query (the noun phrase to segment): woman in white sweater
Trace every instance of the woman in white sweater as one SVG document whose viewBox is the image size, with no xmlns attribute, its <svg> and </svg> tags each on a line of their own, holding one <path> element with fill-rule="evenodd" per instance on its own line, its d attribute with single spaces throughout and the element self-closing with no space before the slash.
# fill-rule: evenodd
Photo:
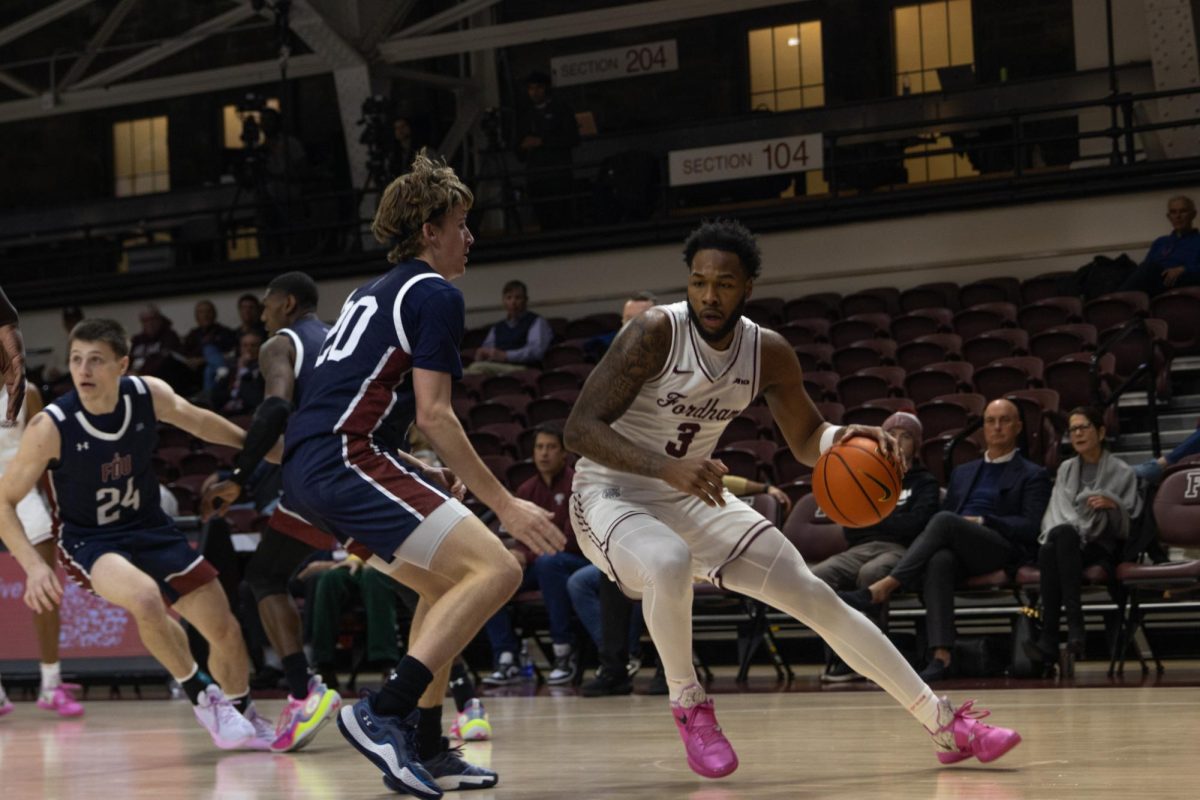
<svg viewBox="0 0 1200 800">
<path fill-rule="evenodd" d="M 1102 415 L 1097 409 L 1082 407 L 1072 410 L 1069 416 L 1070 441 L 1077 454 L 1060 465 L 1050 502 L 1042 520 L 1038 563 L 1041 573 L 1040 587 L 1043 606 L 1043 631 L 1038 641 L 1026 643 L 1027 654 L 1037 663 L 1057 661 L 1059 642 L 1060 607 L 1065 609 L 1068 631 L 1067 646 L 1072 656 L 1081 657 L 1084 651 L 1085 630 L 1081 601 L 1082 574 L 1085 567 L 1099 563 L 1112 567 L 1121 541 L 1127 539 L 1131 520 L 1141 512 L 1142 500 L 1133 468 L 1104 449 L 1105 430 Z"/>
</svg>

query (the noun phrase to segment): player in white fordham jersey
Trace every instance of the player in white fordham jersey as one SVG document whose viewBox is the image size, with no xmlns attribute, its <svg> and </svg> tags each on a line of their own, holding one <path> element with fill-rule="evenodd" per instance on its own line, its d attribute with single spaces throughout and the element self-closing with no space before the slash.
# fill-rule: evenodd
<svg viewBox="0 0 1200 800">
<path fill-rule="evenodd" d="M 573 520 L 582 552 L 633 598 L 641 597 L 646 623 L 666 671 L 673 717 L 685 746 L 689 767 L 702 776 L 716 778 L 732 773 L 739 763 L 692 668 L 692 578 L 700 578 L 782 609 L 819 633 L 848 665 L 875 682 L 912 713 L 932 735 L 940 762 L 949 764 L 974 756 L 985 762 L 999 757 L 1021 741 L 1017 732 L 982 724 L 970 701 L 957 709 L 935 695 L 876 626 L 846 604 L 809 570 L 799 553 L 777 528 L 721 487 L 725 466 L 710 455 L 727 423 L 762 393 L 797 460 L 810 465 L 835 442 L 848 435 L 871 435 L 888 455 L 901 458 L 894 439 L 879 429 L 860 426 L 834 427 L 825 422 L 805 391 L 799 362 L 785 338 L 742 317 L 762 260 L 754 236 L 737 221 L 703 223 L 687 240 L 683 254 L 689 273 L 686 302 L 649 309 L 626 326 L 588 379 L 566 424 L 566 446 L 579 454 L 572 500 Z"/>
</svg>

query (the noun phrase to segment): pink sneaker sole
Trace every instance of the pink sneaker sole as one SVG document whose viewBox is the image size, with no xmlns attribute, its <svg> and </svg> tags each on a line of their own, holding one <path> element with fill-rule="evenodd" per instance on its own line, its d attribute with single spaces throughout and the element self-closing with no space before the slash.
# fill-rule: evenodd
<svg viewBox="0 0 1200 800">
<path fill-rule="evenodd" d="M 3 704 L 0 704 L 0 716 L 6 715 L 14 710 L 13 704 L 10 701 L 6 700 Z"/>
<path fill-rule="evenodd" d="M 966 753 L 960 751 L 950 752 L 938 752 L 937 756 L 940 763 L 945 764 L 952 764 L 975 757 L 982 763 L 988 763 L 998 759 L 1020 744 L 1022 740 L 1018 733 L 1013 732 L 1013 737 L 1005 742 L 1001 746 L 990 752 L 980 754 Z"/>
</svg>

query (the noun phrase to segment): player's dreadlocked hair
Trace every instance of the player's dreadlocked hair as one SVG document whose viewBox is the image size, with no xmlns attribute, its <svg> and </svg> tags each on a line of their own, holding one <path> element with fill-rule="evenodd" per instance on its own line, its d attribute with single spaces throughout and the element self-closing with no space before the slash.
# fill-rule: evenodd
<svg viewBox="0 0 1200 800">
<path fill-rule="evenodd" d="M 761 269 L 761 255 L 754 235 L 738 221 L 729 219 L 704 220 L 704 222 L 686 239 L 683 255 L 685 263 L 690 267 L 697 252 L 704 249 L 712 249 L 732 253 L 738 257 L 749 279 L 757 278 Z"/>
<path fill-rule="evenodd" d="M 469 210 L 473 203 L 473 194 L 444 161 L 434 161 L 428 157 L 426 150 L 422 149 L 413 162 L 411 171 L 393 180 L 383 192 L 372 225 L 372 232 L 379 243 L 392 245 L 388 255 L 389 262 L 395 263 L 415 257 L 423 248 L 422 227 L 427 222 L 436 223 L 450 209 L 461 206 Z"/>
</svg>

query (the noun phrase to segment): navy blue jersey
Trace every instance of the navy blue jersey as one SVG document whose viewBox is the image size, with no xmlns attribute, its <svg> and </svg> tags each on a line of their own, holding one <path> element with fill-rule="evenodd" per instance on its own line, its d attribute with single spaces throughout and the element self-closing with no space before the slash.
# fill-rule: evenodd
<svg viewBox="0 0 1200 800">
<path fill-rule="evenodd" d="M 457 380 L 463 374 L 459 350 L 464 324 L 463 294 L 422 261 L 414 260 L 399 264 L 388 273 L 350 294 L 317 359 L 315 370 L 297 410 L 291 415 L 285 436 L 286 460 L 304 441 L 325 436 L 370 437 L 394 407 L 414 406 L 411 387 L 403 381 L 414 367 L 447 373 Z"/>
<path fill-rule="evenodd" d="M 88 533 L 145 530 L 171 525 L 171 520 L 161 509 L 159 484 L 151 461 L 157 445 L 156 420 L 150 390 L 140 377 L 120 378 L 118 403 L 114 412 L 94 416 L 84 409 L 77 393 L 73 390 L 47 406 L 45 410 L 58 429 L 61 440 L 60 457 L 49 464 L 52 510 L 57 529 L 64 534 L 77 537 Z"/>
<path fill-rule="evenodd" d="M 295 378 L 292 396 L 292 408 L 299 408 L 314 370 L 318 356 L 328 333 L 330 326 L 314 316 L 308 316 L 291 325 L 278 330 L 278 335 L 284 335 L 291 339 L 295 352 L 294 374 Z"/>
</svg>

